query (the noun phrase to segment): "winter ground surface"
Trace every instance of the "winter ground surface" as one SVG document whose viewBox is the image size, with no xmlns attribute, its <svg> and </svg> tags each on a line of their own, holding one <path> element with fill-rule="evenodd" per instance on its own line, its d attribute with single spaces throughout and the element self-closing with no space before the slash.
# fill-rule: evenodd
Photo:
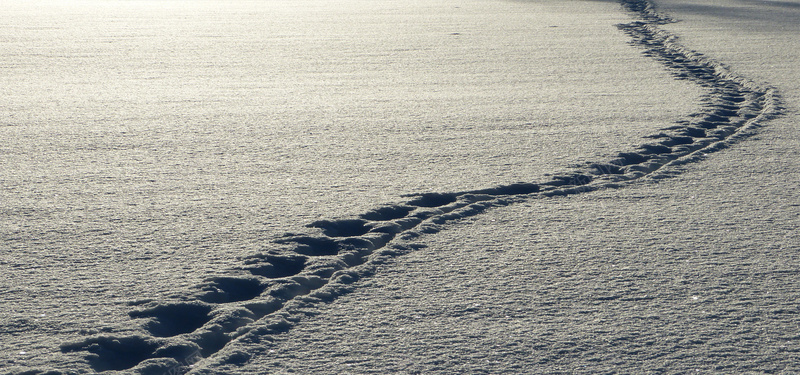
<svg viewBox="0 0 800 375">
<path fill-rule="evenodd" d="M 444 225 L 439 232 L 412 239 L 420 247 L 377 268 L 373 275 L 354 284 L 352 292 L 308 312 L 308 318 L 274 340 L 239 373 L 560 373 L 800 373 L 800 285 L 797 280 L 800 267 L 800 165 L 798 109 L 800 105 L 800 44 L 795 37 L 800 30 L 800 4 L 796 2 L 717 2 L 657 1 L 658 9 L 681 22 L 662 26 L 681 38 L 681 43 L 729 66 L 734 71 L 760 82 L 769 82 L 780 90 L 784 103 L 783 114 L 749 136 L 705 157 L 699 162 L 675 167 L 668 178 L 646 178 L 629 186 L 556 197 L 536 197 Z"/>
<path fill-rule="evenodd" d="M 722 5 L 668 1 L 656 5 L 679 22 L 666 24 L 634 3 L 582 1 L 454 2 L 276 2 L 227 5 L 187 2 L 86 2 L 37 8 L 21 1 L 3 9 L 3 62 L 0 135 L 2 139 L 0 365 L 6 372 L 241 373 L 423 373 L 690 372 L 796 372 L 800 336 L 797 300 L 798 200 L 797 110 L 800 106 L 796 2 L 738 2 Z"/>
</svg>

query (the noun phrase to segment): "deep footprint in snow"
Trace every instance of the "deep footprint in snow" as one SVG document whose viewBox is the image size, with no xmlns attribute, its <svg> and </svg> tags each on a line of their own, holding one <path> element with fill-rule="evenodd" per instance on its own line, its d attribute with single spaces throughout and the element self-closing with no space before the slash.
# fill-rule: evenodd
<svg viewBox="0 0 800 375">
<path fill-rule="evenodd" d="M 304 256 L 290 255 L 277 255 L 263 254 L 265 255 L 252 256 L 245 259 L 245 265 L 243 268 L 254 275 L 269 278 L 280 278 L 297 275 L 305 268 L 308 258 Z"/>
<path fill-rule="evenodd" d="M 338 242 L 332 238 L 322 237 L 300 236 L 277 240 L 276 243 L 283 244 L 295 244 L 294 252 L 304 255 L 315 256 L 338 255 L 340 248 Z"/>
<path fill-rule="evenodd" d="M 411 195 L 407 202 L 373 209 L 353 219 L 319 220 L 307 226 L 321 230 L 322 234 L 295 234 L 273 241 L 273 245 L 284 248 L 281 252 L 258 254 L 244 259 L 244 266 L 232 271 L 236 275 L 214 278 L 199 286 L 200 293 L 186 296 L 197 300 L 162 304 L 129 313 L 132 318 L 149 319 L 142 327 L 154 337 L 92 337 L 81 342 L 62 345 L 63 352 L 87 351 L 86 360 L 95 371 L 132 369 L 145 361 L 169 360 L 176 364 L 188 363 L 188 358 L 213 356 L 234 340 L 242 339 L 256 341 L 265 336 L 285 332 L 302 316 L 303 312 L 286 306 L 328 302 L 345 293 L 353 282 L 372 272 L 355 266 L 371 262 L 377 264 L 387 257 L 399 256 L 415 249 L 391 244 L 394 238 L 411 239 L 422 233 L 435 233 L 443 223 L 479 214 L 489 207 L 514 203 L 515 199 L 573 194 L 616 186 L 647 176 L 654 176 L 666 166 L 697 161 L 705 153 L 717 150 L 741 130 L 755 128 L 759 122 L 775 116 L 779 108 L 775 90 L 761 88 L 730 72 L 724 67 L 678 44 L 676 37 L 657 27 L 673 21 L 658 14 L 646 0 L 620 0 L 621 4 L 640 19 L 617 27 L 632 38 L 631 44 L 643 49 L 643 54 L 662 63 L 676 79 L 688 80 L 708 89 L 704 112 L 693 114 L 649 137 L 652 141 L 638 146 L 635 152 L 621 152 L 612 160 L 586 163 L 585 167 L 541 183 L 522 182 L 485 189 L 451 193 L 426 193 Z M 227 364 L 246 362 L 249 357 L 245 352 L 218 359 Z M 178 374 L 188 371 L 188 366 L 176 366 L 169 369 L 170 373 Z"/>
<path fill-rule="evenodd" d="M 212 303 L 225 303 L 250 300 L 261 294 L 267 287 L 262 281 L 256 278 L 234 277 L 216 277 L 201 285 L 201 291 L 197 298 L 202 301 Z"/>
<path fill-rule="evenodd" d="M 194 303 L 181 303 L 158 305 L 151 308 L 129 312 L 130 318 L 149 318 L 150 320 L 144 324 L 144 328 L 154 336 L 159 337 L 169 337 L 191 332 L 201 327 L 211 319 L 209 315 L 212 309 L 212 305 L 196 302 Z"/>
<path fill-rule="evenodd" d="M 458 197 L 455 193 L 426 193 L 422 194 L 419 194 L 417 198 L 413 199 L 407 203 L 408 205 L 428 208 L 445 206 L 452 203 L 456 201 Z"/>
<path fill-rule="evenodd" d="M 86 351 L 90 353 L 85 356 L 86 360 L 95 371 L 123 370 L 130 369 L 146 359 L 152 358 L 159 344 L 148 338 L 139 336 L 117 337 L 112 337 L 102 336 L 90 338 L 78 343 L 65 344 L 61 346 L 62 352 Z"/>
<path fill-rule="evenodd" d="M 388 221 L 402 218 L 407 216 L 414 208 L 409 206 L 401 205 L 395 205 L 393 206 L 387 206 L 378 208 L 363 214 L 360 217 L 363 219 L 373 221 Z"/>
<path fill-rule="evenodd" d="M 322 228 L 323 234 L 329 237 L 348 237 L 359 236 L 367 233 L 371 230 L 366 220 L 358 219 L 347 219 L 343 220 L 338 220 L 334 221 L 328 220 L 322 220 L 316 221 L 308 225 L 308 227 Z"/>
</svg>

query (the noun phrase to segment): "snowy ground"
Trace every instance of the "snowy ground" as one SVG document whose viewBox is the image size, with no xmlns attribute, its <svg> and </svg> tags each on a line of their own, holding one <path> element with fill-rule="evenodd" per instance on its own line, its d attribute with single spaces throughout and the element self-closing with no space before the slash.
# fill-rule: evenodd
<svg viewBox="0 0 800 375">
<path fill-rule="evenodd" d="M 309 312 L 309 317 L 268 345 L 266 351 L 237 373 L 539 373 L 799 373 L 800 329 L 798 318 L 800 251 L 800 160 L 798 119 L 800 74 L 796 67 L 800 46 L 795 38 L 800 5 L 788 2 L 761 3 L 745 2 L 715 6 L 666 0 L 658 8 L 683 21 L 664 28 L 682 36 L 681 43 L 729 65 L 735 71 L 779 88 L 785 101 L 784 115 L 749 137 L 694 163 L 677 168 L 675 177 L 642 181 L 620 189 L 608 189 L 563 197 L 535 198 L 445 226 L 441 232 L 413 239 L 426 246 L 395 259 L 355 285 L 353 292 Z"/>
<path fill-rule="evenodd" d="M 279 135 L 321 152 L 308 167 L 287 172 L 286 179 L 300 179 L 316 199 L 282 181 L 268 190 L 254 178 L 258 157 L 270 154 L 261 142 L 279 139 L 264 132 L 233 136 L 222 130 L 179 134 L 173 145 L 179 156 L 197 149 L 201 157 L 166 166 L 170 182 L 147 193 L 137 193 L 141 181 L 78 170 L 99 156 L 86 156 L 85 132 L 43 131 L 22 125 L 49 119 L 17 120 L 6 112 L 3 184 L 3 246 L 12 250 L 3 255 L 2 363 L 13 373 L 52 368 L 64 372 L 136 371 L 142 373 L 265 373 L 508 372 L 795 372 L 799 336 L 797 320 L 798 177 L 797 124 L 798 93 L 796 2 L 740 3 L 712 6 L 667 0 L 658 6 L 681 23 L 638 23 L 615 2 L 578 2 L 428 3 L 383 12 L 408 18 L 402 27 L 431 48 L 403 62 L 425 69 L 460 66 L 451 59 L 474 64 L 470 71 L 428 73 L 437 80 L 453 80 L 436 98 L 421 98 L 390 117 L 401 139 L 367 131 L 397 105 L 393 95 L 429 95 L 433 86 L 420 83 L 401 70 L 357 78 L 395 85 L 386 98 L 374 91 L 350 94 L 367 101 L 340 111 L 322 110 L 313 116 L 341 121 L 310 130 L 302 127 Z M 345 42 L 350 24 L 381 47 L 398 38 L 374 33 L 373 12 L 349 14 L 359 22 L 330 22 Z M 259 129 L 257 119 L 262 103 L 255 102 L 222 122 Z M 425 61 L 445 37 L 470 37 L 470 41 Z M 152 168 L 137 168 L 125 151 L 118 162 L 146 179 Z M 397 148 L 396 160 L 369 166 L 388 147 Z M 196 179 L 198 164 L 210 168 L 211 188 Z M 230 109 L 235 93 L 211 106 L 211 111 Z M 165 141 L 148 127 L 134 138 Z M 121 181 L 125 181 L 115 198 L 97 199 Z M 414 198 L 400 195 L 434 191 L 455 192 Z M 104 148 L 123 135 L 100 136 Z M 231 156 L 229 162 L 214 162 L 217 151 Z M 309 229 L 302 227 L 318 217 L 330 218 Z M 340 92 L 330 92 L 324 103 L 336 102 Z M 330 179 L 331 169 L 352 171 Z M 710 62 L 681 47 L 704 52 Z M 28 98 L 14 91 L 17 106 Z M 89 162 L 65 158 L 76 152 Z M 328 72 L 337 82 L 346 72 Z M 284 230 L 298 233 L 275 240 Z M 233 254 L 256 254 L 245 261 Z M 310 204 L 281 204 L 282 199 Z M 104 232 L 111 240 L 94 241 Z M 168 117 L 157 123 L 175 126 Z"/>
</svg>

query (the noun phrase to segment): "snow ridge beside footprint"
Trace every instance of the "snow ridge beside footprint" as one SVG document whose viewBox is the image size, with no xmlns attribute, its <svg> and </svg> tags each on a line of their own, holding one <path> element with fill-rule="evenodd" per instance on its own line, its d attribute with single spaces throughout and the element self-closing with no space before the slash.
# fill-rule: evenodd
<svg viewBox="0 0 800 375">
<path fill-rule="evenodd" d="M 444 223 L 479 214 L 489 208 L 522 201 L 623 186 L 644 178 L 662 178 L 678 172 L 676 165 L 702 160 L 705 154 L 721 149 L 749 134 L 764 121 L 778 115 L 780 109 L 778 95 L 774 89 L 760 86 L 733 73 L 724 66 L 680 45 L 677 37 L 658 27 L 673 21 L 658 14 L 646 0 L 622 0 L 621 5 L 638 19 L 618 26 L 645 55 L 662 63 L 676 79 L 689 80 L 707 89 L 702 110 L 651 136 L 633 152 L 621 153 L 611 160 L 590 162 L 568 174 L 537 183 L 523 182 L 479 190 L 445 193 L 425 193 L 408 196 L 404 203 L 380 207 L 354 217 L 340 220 L 321 220 L 309 224 L 303 233 L 287 234 L 269 244 L 264 252 L 243 258 L 240 266 L 219 277 L 210 278 L 177 301 L 132 303 L 130 317 L 139 321 L 148 335 L 128 336 L 95 336 L 61 346 L 62 352 L 83 352 L 90 367 L 97 372 L 114 371 L 141 374 L 167 374 L 204 373 L 203 369 L 191 370 L 196 363 L 227 365 L 245 364 L 252 354 L 230 349 L 229 344 L 234 341 L 257 343 L 272 340 L 273 335 L 285 332 L 310 313 L 309 308 L 321 303 L 326 303 L 351 290 L 354 282 L 375 272 L 378 265 L 423 246 L 407 244 L 423 233 L 436 233 Z"/>
</svg>

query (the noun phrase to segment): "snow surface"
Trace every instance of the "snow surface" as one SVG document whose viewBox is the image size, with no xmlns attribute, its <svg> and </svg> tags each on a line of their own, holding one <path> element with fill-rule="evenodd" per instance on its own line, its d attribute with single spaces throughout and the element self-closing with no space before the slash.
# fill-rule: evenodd
<svg viewBox="0 0 800 375">
<path fill-rule="evenodd" d="M 13 373 L 51 368 L 63 372 L 211 373 L 576 372 L 797 371 L 796 274 L 797 226 L 797 96 L 796 43 L 780 22 L 765 28 L 755 17 L 743 33 L 726 8 L 693 12 L 687 2 L 665 4 L 683 22 L 670 24 L 632 0 L 625 11 L 615 2 L 351 2 L 341 7 L 308 1 L 221 9 L 213 3 L 131 2 L 124 6 L 91 8 L 112 18 L 87 13 L 93 1 L 43 14 L 19 3 L 8 9 L 6 46 L 19 59 L 5 64 L 3 106 L 3 259 L 0 361 Z M 789 1 L 749 6 L 779 21 L 796 8 Z M 293 23 L 265 22 L 266 15 L 296 19 Z M 747 44 L 750 55 L 724 49 Z M 775 50 L 763 40 L 782 42 Z"/>
<path fill-rule="evenodd" d="M 422 246 L 382 266 L 335 302 L 309 310 L 307 318 L 286 334 L 279 335 L 246 366 L 235 369 L 235 373 L 499 373 L 797 373 L 800 348 L 798 321 L 800 226 L 800 158 L 797 115 L 800 74 L 798 70 L 797 3 L 738 3 L 710 6 L 699 2 L 659 1 L 659 9 L 683 21 L 662 26 L 681 36 L 681 43 L 727 63 L 733 70 L 778 87 L 786 104 L 782 115 L 749 137 L 704 157 L 700 163 L 683 165 L 668 179 L 650 179 L 618 189 L 607 189 L 560 197 L 537 197 L 444 226 L 440 232 L 413 239 Z"/>
</svg>

